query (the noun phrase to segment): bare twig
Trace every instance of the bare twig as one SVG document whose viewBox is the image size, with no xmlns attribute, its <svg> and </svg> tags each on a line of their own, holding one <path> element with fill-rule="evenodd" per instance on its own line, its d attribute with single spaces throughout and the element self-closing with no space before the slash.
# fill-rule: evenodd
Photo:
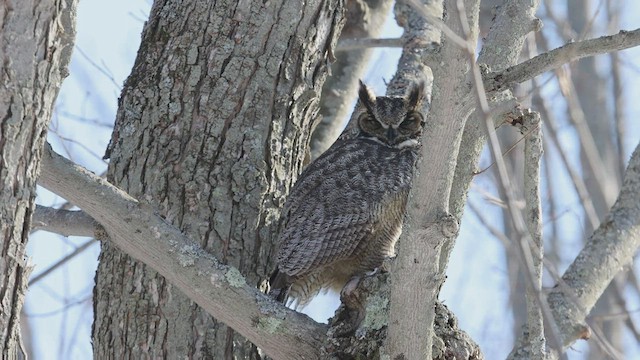
<svg viewBox="0 0 640 360">
<path fill-rule="evenodd" d="M 350 50 L 372 48 L 380 47 L 393 48 L 400 48 L 404 46 L 405 40 L 401 38 L 354 38 L 352 39 L 343 39 L 339 41 L 336 48 L 336 52 L 342 51 L 346 51 Z"/>
<path fill-rule="evenodd" d="M 511 247 L 512 242 L 504 233 L 504 232 L 493 225 L 493 221 L 486 216 L 484 211 L 483 211 L 476 205 L 471 201 L 467 203 L 471 211 L 477 218 L 484 227 L 496 238 L 502 243 L 505 248 Z"/>
<path fill-rule="evenodd" d="M 506 150 L 502 153 L 503 158 L 505 156 L 515 149 L 517 145 L 528 137 L 530 133 L 534 132 L 535 131 L 539 131 L 540 124 L 537 125 L 537 126 L 532 129 L 530 129 L 520 138 L 515 142 Z M 483 173 L 489 169 L 494 165 L 495 165 L 495 162 L 493 162 L 484 168 L 475 172 L 474 171 L 474 175 L 478 175 Z"/>
<path fill-rule="evenodd" d="M 100 65 L 95 62 L 86 52 L 84 52 L 80 46 L 75 46 L 75 48 L 82 57 L 93 67 L 99 72 L 105 76 L 115 87 L 119 91 L 121 91 L 121 87 L 114 78 L 113 73 L 109 70 L 104 62 Z"/>
<path fill-rule="evenodd" d="M 593 195 L 594 191 L 606 203 L 599 207 L 609 207 L 613 202 L 618 192 L 618 184 L 615 178 L 615 173 L 608 175 L 606 169 L 609 169 L 604 162 L 589 125 L 582 105 L 578 97 L 574 83 L 566 72 L 560 71 L 556 71 L 560 85 L 560 89 L 563 96 L 566 100 L 569 113 L 569 119 L 574 126 L 578 136 L 585 162 L 590 170 L 589 174 L 594 180 L 595 186 L 590 187 Z"/>
<path fill-rule="evenodd" d="M 468 41 L 467 50 L 467 56 L 471 67 L 474 92 L 477 104 L 478 112 L 484 120 L 483 124 L 489 140 L 489 145 L 493 159 L 497 163 L 499 187 L 502 191 L 513 222 L 514 228 L 519 238 L 517 243 L 519 252 L 524 265 L 524 273 L 527 280 L 527 288 L 531 288 L 529 293 L 533 295 L 540 309 L 545 322 L 552 324 L 553 320 L 551 313 L 538 286 L 539 280 L 535 270 L 541 266 L 534 259 L 529 245 L 532 236 L 528 233 L 524 219 L 516 204 L 515 197 L 501 152 L 501 147 L 493 126 L 494 122 L 491 115 L 480 70 L 475 58 L 475 52 L 469 50 L 474 48 Z M 465 36 L 470 31 L 465 18 L 462 3 L 458 0 L 458 9 Z M 538 344 L 538 348 L 532 350 L 533 357 L 544 358 L 544 339 L 539 340 L 543 342 Z M 550 344 L 552 348 L 560 350 L 559 337 L 555 333 L 551 338 Z M 553 327 L 549 328 L 554 334 Z"/>
<path fill-rule="evenodd" d="M 625 276 L 625 280 L 618 279 L 614 279 L 613 282 L 615 290 L 613 292 L 616 301 L 619 305 L 621 309 L 628 309 L 629 304 L 625 296 L 625 290 L 626 284 L 632 285 L 634 283 L 628 279 L 632 276 Z M 628 316 L 619 318 L 623 319 L 627 327 L 631 333 L 636 339 L 640 344 L 640 330 L 633 320 L 628 314 L 639 311 L 637 310 L 631 310 L 623 312 Z M 613 320 L 617 319 L 613 316 L 609 315 L 610 316 L 600 316 L 600 320 Z M 629 270 L 629 274 L 633 272 L 633 270 Z"/>
<path fill-rule="evenodd" d="M 625 169 L 626 151 L 624 142 L 625 128 L 625 108 L 626 106 L 624 92 L 625 85 L 623 79 L 621 65 L 620 54 L 616 52 L 612 52 L 609 56 L 611 64 L 611 72 L 613 99 L 613 113 L 615 128 L 615 132 L 614 141 L 617 160 L 617 165 L 619 174 L 616 178 L 621 179 Z M 612 32 L 619 28 L 620 24 L 620 18 L 622 14 L 622 5 L 618 3 L 614 5 L 612 1 L 607 1 L 606 6 L 608 20 L 608 27 Z"/>
<path fill-rule="evenodd" d="M 510 88 L 514 85 L 533 78 L 545 72 L 557 68 L 566 63 L 590 56 L 621 50 L 640 45 L 640 28 L 632 31 L 626 31 L 622 30 L 617 34 L 568 44 L 558 48 L 539 55 L 531 59 L 503 70 L 489 73 L 483 77 L 484 81 L 485 91 L 490 92 L 499 91 Z"/>
<path fill-rule="evenodd" d="M 624 174 L 624 162 L 627 154 L 624 143 L 624 135 L 626 134 L 625 97 L 623 96 L 624 90 L 624 86 L 622 78 L 619 54 L 615 53 L 610 54 L 611 62 L 611 67 L 613 86 L 615 132 L 616 136 L 615 137 L 617 152 L 618 167 L 620 174 Z"/>
<path fill-rule="evenodd" d="M 568 155 L 560 143 L 557 133 L 555 120 L 552 114 L 547 112 L 544 100 L 541 98 L 537 98 L 539 107 L 546 120 L 544 128 L 547 133 L 551 143 L 555 146 L 558 151 L 561 160 L 571 178 L 576 192 L 579 197 L 587 219 L 594 230 L 599 224 L 599 220 L 593 203 L 583 179 L 577 170 L 572 165 L 569 160 Z"/>
</svg>

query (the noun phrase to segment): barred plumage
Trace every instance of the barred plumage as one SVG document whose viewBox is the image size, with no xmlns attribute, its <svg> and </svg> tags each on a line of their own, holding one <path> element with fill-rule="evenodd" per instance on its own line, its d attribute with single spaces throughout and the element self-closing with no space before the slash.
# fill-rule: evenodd
<svg viewBox="0 0 640 360">
<path fill-rule="evenodd" d="M 414 86 L 405 98 L 376 97 L 361 83 L 359 95 L 363 110 L 358 119 L 359 133 L 355 138 L 339 140 L 303 171 L 293 188 L 282 210 L 277 267 L 270 281 L 271 295 L 284 302 L 288 297 L 298 299 L 298 305 L 305 305 L 321 288 L 332 288 L 338 291 L 354 276 L 360 276 L 380 266 L 385 258 L 394 254 L 394 246 L 400 234 L 421 131 L 424 119 L 420 112 L 423 85 Z"/>
</svg>

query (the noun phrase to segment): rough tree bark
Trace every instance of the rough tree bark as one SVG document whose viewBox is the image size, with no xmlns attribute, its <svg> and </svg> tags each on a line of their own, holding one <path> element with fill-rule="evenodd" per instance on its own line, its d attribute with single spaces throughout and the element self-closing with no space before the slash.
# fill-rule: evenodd
<svg viewBox="0 0 640 360">
<path fill-rule="evenodd" d="M 140 202 L 101 178 L 52 151 L 51 146 L 45 146 L 46 151 L 42 160 L 42 168 L 39 184 L 71 201 L 101 224 L 94 229 L 94 236 L 98 239 L 112 242 L 120 249 L 164 276 L 166 280 L 217 319 L 223 322 L 260 347 L 265 353 L 276 359 L 286 359 L 298 357 L 317 358 L 325 331 L 324 327 L 304 315 L 284 307 L 258 290 L 254 284 L 248 284 L 236 267 L 221 264 L 214 256 L 204 251 L 201 246 L 155 212 L 154 208 Z"/>
<path fill-rule="evenodd" d="M 632 263 L 635 254 L 640 246 L 640 202 L 637 197 L 640 192 L 640 145 L 639 143 L 630 159 L 624 176 L 621 190 L 616 201 L 601 224 L 588 239 L 585 246 L 547 297 L 553 311 L 556 322 L 562 336 L 563 346 L 568 347 L 577 339 L 586 339 L 591 335 L 585 320 L 615 275 Z"/>
<path fill-rule="evenodd" d="M 107 179 L 133 196 L 150 204 L 160 214 L 224 263 L 236 266 L 250 283 L 257 284 L 273 266 L 270 262 L 273 245 L 271 226 L 277 221 L 279 209 L 302 166 L 312 123 L 318 112 L 317 102 L 336 40 L 343 21 L 343 2 L 339 0 L 298 2 L 280 1 L 241 1 L 237 3 L 217 3 L 201 0 L 182 1 L 166 0 L 155 2 L 143 33 L 142 43 L 132 73 L 126 83 L 121 97 L 114 132 L 107 154 L 111 159 Z M 108 242 L 103 244 L 95 287 L 95 321 L 93 331 L 95 357 L 208 358 L 260 358 L 254 346 L 215 320 L 152 270 L 131 259 Z"/>
<path fill-rule="evenodd" d="M 433 88 L 431 108 L 427 115 L 420 154 L 407 208 L 407 221 L 397 248 L 398 254 L 391 272 L 391 290 L 389 316 L 389 334 L 386 351 L 393 358 L 399 357 L 408 359 L 431 358 L 432 354 L 433 325 L 435 316 L 434 308 L 447 266 L 440 267 L 438 262 L 433 260 L 439 258 L 442 244 L 453 241 L 457 236 L 459 223 L 449 215 L 449 197 L 455 170 L 455 162 L 465 121 L 471 111 L 473 102 L 465 102 L 463 98 L 454 106 L 444 105 L 453 98 L 457 98 L 462 88 L 466 88 L 466 76 L 469 66 L 464 49 L 443 34 L 441 49 L 433 54 L 429 64 L 433 73 Z M 473 29 L 469 36 L 470 43 L 475 43 L 478 34 L 477 30 L 479 1 L 464 1 L 467 11 L 466 15 L 459 15 L 454 1 L 428 1 L 426 8 L 434 17 L 442 18 L 446 26 L 456 34 L 463 34 L 461 20 Z"/>
<path fill-rule="evenodd" d="M 53 106 L 63 78 L 68 74 L 67 68 L 75 36 L 75 0 L 45 0 L 37 2 L 5 2 L 0 7 L 0 126 L 0 353 L 3 360 L 27 356 L 20 347 L 20 315 L 31 269 L 25 256 L 25 249 L 31 223 L 31 217 L 35 209 L 35 189 L 42 151 Z"/>
</svg>

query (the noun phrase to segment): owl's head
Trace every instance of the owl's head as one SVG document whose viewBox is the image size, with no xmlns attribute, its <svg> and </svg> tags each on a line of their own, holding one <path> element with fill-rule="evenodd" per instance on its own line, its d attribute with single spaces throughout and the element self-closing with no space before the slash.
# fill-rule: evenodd
<svg viewBox="0 0 640 360">
<path fill-rule="evenodd" d="M 360 82 L 359 98 L 364 107 L 364 111 L 358 116 L 358 126 L 361 132 L 360 136 L 373 139 L 385 145 L 399 149 L 417 146 L 424 122 L 424 117 L 420 111 L 424 94 L 424 83 L 414 84 L 404 97 L 388 97 L 384 96 L 376 97 L 364 83 Z"/>
</svg>

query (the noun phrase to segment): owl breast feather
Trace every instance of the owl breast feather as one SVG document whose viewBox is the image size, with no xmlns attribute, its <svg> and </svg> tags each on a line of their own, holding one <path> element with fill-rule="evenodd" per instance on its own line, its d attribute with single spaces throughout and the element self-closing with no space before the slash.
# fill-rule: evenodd
<svg viewBox="0 0 640 360">
<path fill-rule="evenodd" d="M 304 170 L 295 184 L 283 209 L 281 221 L 280 246 L 277 259 L 280 270 L 293 277 L 303 276 L 317 269 L 353 256 L 355 251 L 364 251 L 361 242 L 370 237 L 371 231 L 382 231 L 378 225 L 382 222 L 389 232 L 398 233 L 397 214 L 392 220 L 385 219 L 385 210 L 391 205 L 397 207 L 399 201 L 404 205 L 410 184 L 417 153 L 412 148 L 396 149 L 362 138 L 355 138 L 337 143 Z M 398 209 L 391 210 L 397 213 Z"/>
</svg>

